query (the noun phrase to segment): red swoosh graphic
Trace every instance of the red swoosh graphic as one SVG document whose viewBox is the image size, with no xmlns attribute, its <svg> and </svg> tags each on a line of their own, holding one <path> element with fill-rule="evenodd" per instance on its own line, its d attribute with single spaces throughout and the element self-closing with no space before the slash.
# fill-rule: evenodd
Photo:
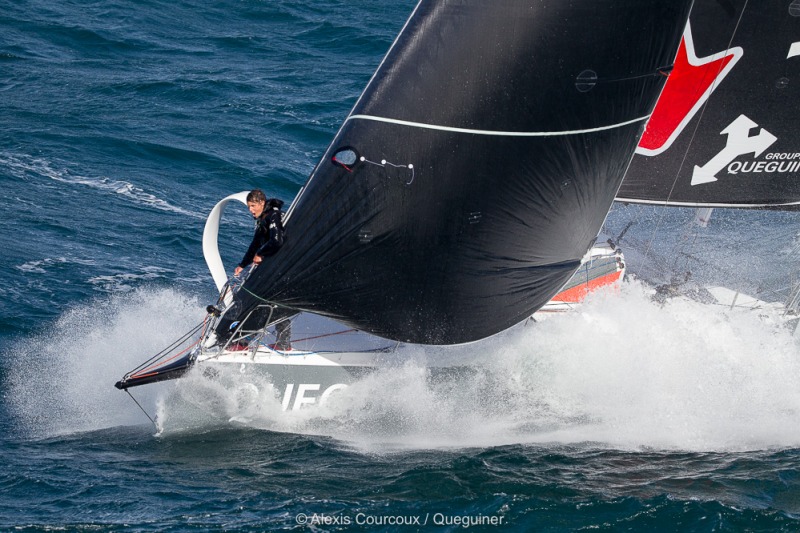
<svg viewBox="0 0 800 533">
<path fill-rule="evenodd" d="M 743 55 L 742 49 L 737 47 L 703 58 L 698 58 L 695 53 L 690 25 L 687 24 L 674 66 L 641 139 L 636 153 L 651 156 L 660 154 L 670 146 L 724 78 Z"/>
</svg>

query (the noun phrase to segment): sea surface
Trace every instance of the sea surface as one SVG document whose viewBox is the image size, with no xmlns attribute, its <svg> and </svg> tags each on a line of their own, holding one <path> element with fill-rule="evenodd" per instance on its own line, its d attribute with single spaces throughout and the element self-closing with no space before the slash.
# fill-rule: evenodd
<svg viewBox="0 0 800 533">
<path fill-rule="evenodd" d="M 0 5 L 0 519 L 2 531 L 419 531 L 800 531 L 800 339 L 791 330 L 751 313 L 733 313 L 687 299 L 658 304 L 651 299 L 653 284 L 692 269 L 694 279 L 728 285 L 777 301 L 796 278 L 800 261 L 800 222 L 794 213 L 715 213 L 707 229 L 693 225 L 691 211 L 618 206 L 609 216 L 605 230 L 627 253 L 630 278 L 618 292 L 595 294 L 580 312 L 537 323 L 483 345 L 482 373 L 492 384 L 466 380 L 458 390 L 438 388 L 427 381 L 424 349 L 400 367 L 371 376 L 336 404 L 286 414 L 269 398 L 245 411 L 232 393 L 204 388 L 199 376 L 137 389 L 134 396 L 155 424 L 113 382 L 194 325 L 217 295 L 202 257 L 201 238 L 206 214 L 223 196 L 257 187 L 290 202 L 303 184 L 413 8 L 413 1 L 340 0 L 138 0 L 5 0 Z M 220 240 L 223 259 L 232 266 L 246 247 L 252 227 L 248 213 L 241 207 L 225 214 Z"/>
</svg>

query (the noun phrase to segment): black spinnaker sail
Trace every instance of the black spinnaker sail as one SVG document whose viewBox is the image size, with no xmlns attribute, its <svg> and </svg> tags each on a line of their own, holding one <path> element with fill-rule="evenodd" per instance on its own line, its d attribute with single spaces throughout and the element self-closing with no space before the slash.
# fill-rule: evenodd
<svg viewBox="0 0 800 533">
<path fill-rule="evenodd" d="M 516 324 L 546 303 L 568 280 L 595 239 L 617 191 L 673 63 L 689 12 L 689 0 L 506 0 L 494 3 L 483 0 L 439 1 L 424 0 L 419 3 L 293 205 L 286 222 L 287 240 L 281 251 L 257 268 L 239 293 L 227 323 L 265 302 L 323 315 L 386 338 L 424 344 L 454 344 L 483 338 Z"/>
<path fill-rule="evenodd" d="M 674 68 L 618 195 L 620 201 L 681 206 L 775 208 L 780 209 L 800 209 L 800 43 L 800 0 L 696 0 Z"/>
</svg>

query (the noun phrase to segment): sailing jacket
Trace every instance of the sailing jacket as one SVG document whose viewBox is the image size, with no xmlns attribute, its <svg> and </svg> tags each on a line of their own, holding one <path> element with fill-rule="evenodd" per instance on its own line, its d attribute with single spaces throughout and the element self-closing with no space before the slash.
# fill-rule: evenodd
<svg viewBox="0 0 800 533">
<path fill-rule="evenodd" d="M 253 239 L 239 266 L 244 268 L 251 264 L 255 256 L 266 257 L 273 256 L 284 243 L 284 231 L 282 221 L 282 217 L 280 209 L 283 204 L 282 200 L 274 199 L 269 199 L 266 203 L 263 213 L 256 219 Z"/>
</svg>

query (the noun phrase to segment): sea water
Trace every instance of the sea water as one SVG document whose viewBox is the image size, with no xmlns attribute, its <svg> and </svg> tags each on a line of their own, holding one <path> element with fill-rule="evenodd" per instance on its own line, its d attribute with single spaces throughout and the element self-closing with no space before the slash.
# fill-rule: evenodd
<svg viewBox="0 0 800 533">
<path fill-rule="evenodd" d="M 705 256 L 692 248 L 694 276 L 711 278 L 720 273 L 743 290 L 771 292 L 789 284 L 800 258 L 798 217 L 788 214 L 715 214 L 707 233 L 695 233 L 690 216 L 619 207 L 608 217 L 606 233 L 617 239 L 631 219 L 635 223 L 619 240 L 629 258 L 630 280 L 618 291 L 597 293 L 581 311 L 516 328 L 456 353 L 476 370 L 455 387 L 429 381 L 427 363 L 437 351 L 409 347 L 401 364 L 358 381 L 319 408 L 286 413 L 267 382 L 250 395 L 216 386 L 200 374 L 131 391 L 155 424 L 113 382 L 193 326 L 216 295 L 202 258 L 200 238 L 206 214 L 224 195 L 257 187 L 288 201 L 296 194 L 413 8 L 410 2 L 148 2 L 5 2 L 0 45 L 0 153 L 2 278 L 0 308 L 0 450 L 0 528 L 7 530 L 409 530 L 798 530 L 800 521 L 800 341 L 793 331 L 759 316 L 686 300 L 654 303 L 647 273 L 677 258 L 674 246 L 707 241 Z M 242 207 L 226 213 L 220 239 L 223 259 L 231 266 L 246 247 L 252 223 Z"/>
</svg>

